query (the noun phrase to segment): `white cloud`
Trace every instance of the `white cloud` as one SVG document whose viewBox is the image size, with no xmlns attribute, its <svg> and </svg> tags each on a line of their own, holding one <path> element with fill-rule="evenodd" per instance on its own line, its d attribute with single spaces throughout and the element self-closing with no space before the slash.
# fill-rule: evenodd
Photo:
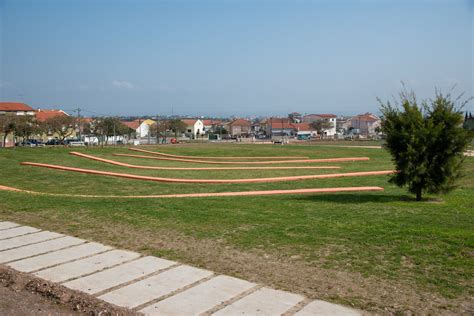
<svg viewBox="0 0 474 316">
<path fill-rule="evenodd" d="M 130 82 L 126 81 L 117 80 L 113 80 L 112 83 L 113 86 L 117 88 L 131 90 L 135 90 L 139 88 L 134 84 Z"/>
</svg>

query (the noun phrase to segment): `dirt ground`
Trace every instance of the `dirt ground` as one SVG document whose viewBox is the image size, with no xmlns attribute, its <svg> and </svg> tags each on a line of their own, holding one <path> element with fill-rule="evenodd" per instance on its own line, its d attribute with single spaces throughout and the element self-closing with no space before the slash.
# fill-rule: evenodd
<svg viewBox="0 0 474 316">
<path fill-rule="evenodd" d="M 62 286 L 36 278 L 26 274 L 15 271 L 0 264 L 0 315 L 105 315 L 139 315 L 125 309 L 117 307 L 99 300 L 89 295 L 70 290 Z"/>
<path fill-rule="evenodd" d="M 0 315 L 36 315 L 40 316 L 53 315 L 85 315 L 82 313 L 76 312 L 65 306 L 54 303 L 41 296 L 25 291 L 17 291 L 7 287 L 0 286 Z"/>
</svg>

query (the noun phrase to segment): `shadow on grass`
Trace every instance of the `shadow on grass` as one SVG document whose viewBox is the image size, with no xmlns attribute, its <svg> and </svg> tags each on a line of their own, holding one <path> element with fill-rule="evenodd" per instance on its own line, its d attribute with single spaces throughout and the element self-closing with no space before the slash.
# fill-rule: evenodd
<svg viewBox="0 0 474 316">
<path fill-rule="evenodd" d="M 305 201 L 320 201 L 336 203 L 343 204 L 366 203 L 379 203 L 402 202 L 408 202 L 412 203 L 416 202 L 415 198 L 407 195 L 390 195 L 386 194 L 348 193 L 343 194 L 326 194 L 304 195 L 293 198 L 294 200 Z"/>
</svg>

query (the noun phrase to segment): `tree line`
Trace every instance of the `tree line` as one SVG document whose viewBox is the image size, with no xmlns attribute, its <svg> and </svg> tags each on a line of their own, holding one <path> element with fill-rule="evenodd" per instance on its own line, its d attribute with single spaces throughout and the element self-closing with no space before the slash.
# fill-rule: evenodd
<svg viewBox="0 0 474 316">
<path fill-rule="evenodd" d="M 135 134 L 135 130 L 122 123 L 118 117 L 98 117 L 87 121 L 81 118 L 64 115 L 53 116 L 41 122 L 37 120 L 35 116 L 29 116 L 7 115 L 9 114 L 0 116 L 0 134 L 3 134 L 3 146 L 5 146 L 6 140 L 10 135 L 24 140 L 45 135 L 53 135 L 61 142 L 76 134 L 84 136 L 93 136 L 97 137 L 99 144 L 106 144 L 111 137 L 118 136 L 127 136 L 131 137 Z M 158 121 L 154 124 L 150 126 L 150 137 L 156 137 L 158 143 L 160 139 L 172 136 L 177 137 L 186 131 L 186 124 L 180 119 Z"/>
</svg>

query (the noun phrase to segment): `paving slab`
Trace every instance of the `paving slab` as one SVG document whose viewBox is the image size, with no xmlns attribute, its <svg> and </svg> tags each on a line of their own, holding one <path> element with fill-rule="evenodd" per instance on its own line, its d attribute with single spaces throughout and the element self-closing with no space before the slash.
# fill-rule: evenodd
<svg viewBox="0 0 474 316">
<path fill-rule="evenodd" d="M 46 253 L 52 251 L 80 244 L 86 241 L 78 238 L 66 236 L 55 239 L 42 242 L 35 244 L 25 246 L 18 248 L 7 250 L 0 252 L 0 263 L 4 263 L 22 259 L 29 257 Z"/>
<path fill-rule="evenodd" d="M 82 258 L 112 249 L 111 247 L 96 243 L 91 242 L 56 251 L 10 263 L 7 265 L 16 270 L 24 272 L 29 272 L 39 270 L 69 261 Z"/>
<path fill-rule="evenodd" d="M 185 265 L 182 265 L 163 272 L 102 295 L 98 298 L 113 304 L 124 307 L 133 308 L 159 298 L 212 275 L 213 273 L 209 271 L 200 269 Z"/>
<path fill-rule="evenodd" d="M 90 274 L 121 263 L 138 258 L 140 254 L 133 252 L 121 250 L 113 250 L 105 253 L 94 255 L 94 256 L 63 264 L 33 273 L 39 277 L 54 282 L 62 282 L 85 275 Z"/>
<path fill-rule="evenodd" d="M 158 271 L 176 264 L 176 262 L 149 256 L 130 262 L 126 263 L 116 267 L 112 268 L 84 277 L 64 283 L 63 285 L 69 288 L 82 291 L 89 294 L 96 294 L 111 288 L 117 286 Z"/>
<path fill-rule="evenodd" d="M 8 239 L 0 240 L 0 251 L 23 246 L 40 242 L 64 236 L 64 235 L 57 233 L 46 231 L 41 231 L 39 232 L 25 235 Z"/>
<path fill-rule="evenodd" d="M 1 223 L 0 221 L 0 230 L 8 229 L 11 228 L 19 226 L 18 224 L 11 222 L 6 221 L 2 221 Z"/>
<path fill-rule="evenodd" d="M 302 309 L 299 312 L 295 313 L 295 316 L 324 316 L 328 315 L 335 316 L 360 316 L 363 314 L 356 310 L 339 305 L 319 300 L 315 300 L 307 305 Z"/>
<path fill-rule="evenodd" d="M 4 230 L 0 230 L 0 240 L 3 239 L 19 236 L 31 233 L 40 231 L 41 230 L 32 227 L 24 226 L 18 226 L 20 227 L 16 227 Z"/>
<path fill-rule="evenodd" d="M 270 315 L 281 315 L 293 307 L 304 299 L 302 296 L 283 291 L 266 288 L 261 288 L 261 289 L 229 305 L 213 314 L 214 315 Z"/>
<path fill-rule="evenodd" d="M 150 256 L 140 258 L 140 254 L 122 250 L 116 250 L 111 247 L 56 233 L 41 230 L 31 227 L 18 225 L 12 222 L 0 221 L 0 262 L 20 271 L 33 272 L 38 277 L 60 283 L 69 288 L 98 296 L 98 298 L 116 305 L 138 310 L 147 315 L 201 315 L 222 308 L 212 315 L 280 315 L 290 311 L 304 301 L 304 296 L 267 288 L 256 289 L 256 284 L 227 276 L 213 276 L 213 272 Z M 363 315 L 360 311 L 323 301 L 315 300 L 306 305 L 293 315 L 299 316 L 314 315 Z"/>
<path fill-rule="evenodd" d="M 232 277 L 221 275 L 207 281 L 150 306 L 145 308 L 140 311 L 146 315 L 199 315 L 223 303 L 256 286 L 256 284 Z"/>
</svg>

